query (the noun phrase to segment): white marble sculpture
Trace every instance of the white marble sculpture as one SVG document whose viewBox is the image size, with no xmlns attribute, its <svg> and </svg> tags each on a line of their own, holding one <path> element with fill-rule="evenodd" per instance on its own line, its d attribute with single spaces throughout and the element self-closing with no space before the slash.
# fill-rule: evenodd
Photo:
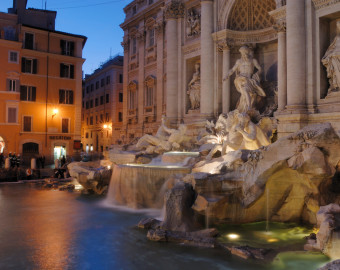
<svg viewBox="0 0 340 270">
<path fill-rule="evenodd" d="M 189 98 L 191 106 L 190 110 L 196 110 L 200 108 L 200 90 L 201 86 L 200 81 L 200 64 L 198 61 L 195 65 L 195 71 L 191 80 L 188 85 L 188 89 L 187 93 L 189 96 Z"/>
<path fill-rule="evenodd" d="M 157 132 L 154 136 L 147 134 L 140 138 L 136 144 L 136 148 L 140 150 L 145 150 L 145 153 L 150 154 L 155 154 L 153 153 L 160 154 L 168 151 L 175 150 L 180 150 L 185 144 L 189 142 L 191 138 L 185 135 L 188 128 L 183 124 L 180 125 L 178 129 L 172 129 L 167 127 L 165 123 L 165 118 L 163 115 L 161 125 Z"/>
<path fill-rule="evenodd" d="M 187 37 L 192 37 L 200 34 L 200 15 L 195 13 L 192 9 L 188 12 L 187 21 L 187 27 L 186 29 L 187 33 Z"/>
<path fill-rule="evenodd" d="M 255 104 L 257 96 L 266 96 L 264 91 L 260 85 L 260 75 L 262 70 L 257 60 L 253 58 L 253 51 L 247 46 L 242 46 L 239 50 L 241 54 L 241 58 L 237 60 L 233 68 L 229 71 L 227 75 L 223 80 L 229 79 L 230 76 L 236 71 L 236 77 L 234 81 L 236 89 L 241 95 L 236 109 L 241 113 L 245 113 L 255 108 Z M 258 69 L 256 73 L 254 73 L 254 68 Z"/>
<path fill-rule="evenodd" d="M 336 24 L 337 30 L 337 34 L 333 41 L 327 50 L 324 56 L 321 61 L 326 68 L 327 70 L 327 76 L 329 79 L 329 85 L 328 94 L 340 91 L 340 20 L 338 20 Z"/>
</svg>

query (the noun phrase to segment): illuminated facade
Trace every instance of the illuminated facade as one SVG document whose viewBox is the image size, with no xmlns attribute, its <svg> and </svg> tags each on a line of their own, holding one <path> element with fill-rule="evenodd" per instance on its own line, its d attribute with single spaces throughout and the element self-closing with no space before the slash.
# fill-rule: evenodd
<svg viewBox="0 0 340 270">
<path fill-rule="evenodd" d="M 4 146 L 2 150 L 6 155 L 11 152 L 21 153 L 25 160 L 29 160 L 33 156 L 39 156 L 44 155 L 49 162 L 61 155 L 75 155 L 80 152 L 81 130 L 81 111 L 82 65 L 84 61 L 82 57 L 82 52 L 87 37 L 56 31 L 54 27 L 56 12 L 52 11 L 32 9 L 26 9 L 26 1 L 14 1 L 13 8 L 9 9 L 9 13 L 0 13 L 0 61 L 1 65 L 0 78 L 0 142 L 3 141 Z"/>
<path fill-rule="evenodd" d="M 82 115 L 82 139 L 83 147 L 86 152 L 96 151 L 97 152 L 102 152 L 107 149 L 112 144 L 120 143 L 119 142 L 123 118 L 123 56 L 116 56 L 105 63 L 92 74 L 85 76 L 85 84 L 83 90 Z"/>
</svg>

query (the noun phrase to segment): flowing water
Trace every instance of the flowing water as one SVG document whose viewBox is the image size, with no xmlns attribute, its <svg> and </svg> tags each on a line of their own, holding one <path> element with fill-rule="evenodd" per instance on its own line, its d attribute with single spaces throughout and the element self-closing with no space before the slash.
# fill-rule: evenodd
<svg viewBox="0 0 340 270">
<path fill-rule="evenodd" d="M 308 269 L 312 270 L 326 262 L 325 257 L 319 255 L 283 253 L 274 264 L 267 265 L 250 261 L 244 261 L 230 255 L 225 250 L 188 247 L 176 244 L 151 242 L 146 239 L 146 232 L 135 228 L 135 224 L 147 214 L 139 212 L 124 212 L 114 208 L 102 207 L 102 200 L 94 197 L 82 196 L 76 193 L 47 190 L 40 190 L 28 184 L 18 184 L 0 185 L 0 269 L 32 269 L 36 270 L 63 269 L 105 269 L 150 270 L 157 269 L 168 270 L 177 269 L 242 270 Z"/>
</svg>

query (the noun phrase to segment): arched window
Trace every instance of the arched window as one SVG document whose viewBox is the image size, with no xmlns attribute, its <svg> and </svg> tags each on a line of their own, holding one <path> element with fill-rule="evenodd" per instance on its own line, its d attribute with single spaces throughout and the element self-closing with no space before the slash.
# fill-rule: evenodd
<svg viewBox="0 0 340 270">
<path fill-rule="evenodd" d="M 135 81 L 131 81 L 128 86 L 128 106 L 129 110 L 133 110 L 137 108 L 137 82 Z"/>
<path fill-rule="evenodd" d="M 155 91 L 154 91 L 156 84 L 156 79 L 154 76 L 150 75 L 145 80 L 145 107 L 150 107 L 154 105 L 155 95 Z"/>
</svg>

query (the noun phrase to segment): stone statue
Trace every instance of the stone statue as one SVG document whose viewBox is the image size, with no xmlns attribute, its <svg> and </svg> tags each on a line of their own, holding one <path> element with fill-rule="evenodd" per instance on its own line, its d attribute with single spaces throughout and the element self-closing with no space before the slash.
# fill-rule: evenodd
<svg viewBox="0 0 340 270">
<path fill-rule="evenodd" d="M 236 77 L 234 81 L 237 90 L 241 95 L 236 109 L 241 113 L 245 113 L 255 108 L 255 104 L 257 96 L 266 96 L 264 91 L 260 85 L 260 75 L 262 70 L 257 60 L 253 58 L 253 51 L 247 46 L 242 46 L 239 50 L 241 54 L 241 58 L 237 60 L 233 68 L 229 71 L 227 75 L 223 80 L 229 79 L 230 76 L 236 71 Z M 254 74 L 254 68 L 258 71 Z"/>
<path fill-rule="evenodd" d="M 200 16 L 199 14 L 195 14 L 193 10 L 191 10 L 188 12 L 187 21 L 187 26 L 186 30 L 187 34 L 187 37 L 190 37 L 195 36 L 200 34 Z"/>
<path fill-rule="evenodd" d="M 155 136 L 147 134 L 140 138 L 137 143 L 136 146 L 137 149 L 141 150 L 145 149 L 145 153 L 150 154 L 156 153 L 157 154 L 161 154 L 161 153 L 173 150 L 179 150 L 189 142 L 191 138 L 185 135 L 187 130 L 187 126 L 183 124 L 179 125 L 179 129 L 174 129 L 168 128 L 165 124 L 165 118 L 163 115 L 161 125 L 158 130 Z"/>
<path fill-rule="evenodd" d="M 195 71 L 191 80 L 188 85 L 188 89 L 187 93 L 189 96 L 191 106 L 190 110 L 195 110 L 200 108 L 200 64 L 198 61 L 195 65 Z"/>
<path fill-rule="evenodd" d="M 327 76 L 329 79 L 329 84 L 330 86 L 328 90 L 328 94 L 340 91 L 340 21 L 339 19 L 336 23 L 337 30 L 337 34 L 335 38 L 327 50 L 324 56 L 321 61 L 322 61 L 322 64 L 326 67 L 327 71 Z"/>
</svg>

